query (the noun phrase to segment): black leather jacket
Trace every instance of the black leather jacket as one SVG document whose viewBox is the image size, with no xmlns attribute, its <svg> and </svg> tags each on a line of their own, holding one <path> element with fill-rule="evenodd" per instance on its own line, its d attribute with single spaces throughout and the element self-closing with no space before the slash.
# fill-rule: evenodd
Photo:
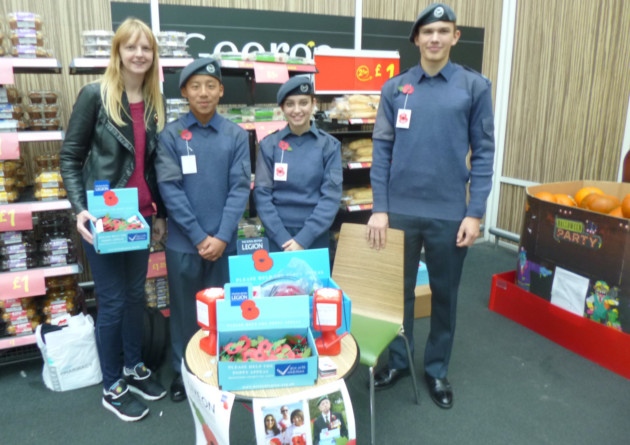
<svg viewBox="0 0 630 445">
<path fill-rule="evenodd" d="M 107 116 L 101 102 L 99 83 L 91 83 L 82 88 L 74 105 L 60 154 L 60 163 L 61 173 L 70 203 L 77 214 L 87 209 L 87 190 L 94 190 L 94 180 L 110 180 L 110 188 L 121 188 L 125 187 L 135 167 L 133 125 L 129 116 L 130 112 L 126 94 L 123 94 L 123 105 L 129 115 L 123 113 L 122 119 L 127 125 L 120 127 L 110 120 Z M 151 122 L 146 137 L 145 171 L 144 175 L 157 207 L 157 217 L 166 217 L 166 210 L 159 193 L 155 169 L 155 160 L 157 149 L 157 131 L 155 122 Z"/>
</svg>

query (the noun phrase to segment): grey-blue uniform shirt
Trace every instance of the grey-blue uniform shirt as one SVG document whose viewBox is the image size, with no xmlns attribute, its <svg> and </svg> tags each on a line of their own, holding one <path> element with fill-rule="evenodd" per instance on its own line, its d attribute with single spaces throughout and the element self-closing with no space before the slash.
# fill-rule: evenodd
<svg viewBox="0 0 630 445">
<path fill-rule="evenodd" d="M 450 62 L 436 75 L 431 77 L 418 65 L 387 81 L 382 88 L 381 98 L 373 133 L 373 159 L 371 177 L 374 199 L 373 212 L 389 212 L 407 215 L 448 220 L 460 220 L 467 216 L 481 218 L 485 212 L 487 198 L 491 189 L 495 146 L 494 139 L 494 123 L 490 81 L 478 73 Z M 411 110 L 409 129 L 396 127 L 398 111 L 403 108 Z M 414 88 L 411 94 L 401 92 L 407 84 Z M 470 198 L 467 205 L 466 187 L 469 182 Z M 471 151 L 470 170 L 466 158 Z"/>
<path fill-rule="evenodd" d="M 159 137 L 158 155 L 156 166 L 159 188 L 168 212 L 168 230 L 167 247 L 176 251 L 188 253 L 197 253 L 196 245 L 208 235 L 218 238 L 227 243 L 226 253 L 235 252 L 238 223 L 244 212 L 249 198 L 251 171 L 248 134 L 245 130 L 216 113 L 205 127 L 190 112 L 165 126 Z M 189 154 L 195 155 L 197 173 L 183 174 L 181 157 Z M 192 134 L 192 138 L 188 141 L 189 151 L 180 133 L 187 128 Z"/>
<path fill-rule="evenodd" d="M 307 132 L 299 136 L 292 133 L 288 125 L 284 128 L 267 136 L 261 141 L 256 166 L 254 197 L 258 214 L 264 226 L 268 237 L 280 246 L 292 238 L 304 248 L 309 248 L 313 241 L 330 228 L 339 209 L 342 192 L 342 171 L 340 141 L 312 124 Z M 274 180 L 274 167 L 281 162 L 287 164 L 287 181 Z M 288 143 L 292 150 L 284 151 L 278 146 L 282 140 Z M 286 228 L 299 228 L 299 232 L 293 238 Z"/>
</svg>

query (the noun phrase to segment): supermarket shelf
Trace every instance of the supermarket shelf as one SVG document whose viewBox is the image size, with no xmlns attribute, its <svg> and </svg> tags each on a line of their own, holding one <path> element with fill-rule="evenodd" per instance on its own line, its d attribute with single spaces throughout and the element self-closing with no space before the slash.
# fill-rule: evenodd
<svg viewBox="0 0 630 445">
<path fill-rule="evenodd" d="M 35 334 L 31 334 L 27 335 L 24 335 L 12 337 L 0 338 L 0 350 L 24 346 L 29 345 L 36 344 L 36 338 Z"/>
<path fill-rule="evenodd" d="M 82 272 L 82 268 L 80 264 L 71 264 L 62 266 L 51 266 L 34 268 L 18 271 L 12 271 L 0 272 L 0 284 L 2 282 L 3 292 L 0 296 L 0 300 L 5 300 L 15 298 L 26 298 L 45 294 L 45 289 L 43 282 L 46 278 L 65 275 L 78 274 Z M 25 281 L 31 283 L 30 293 L 26 293 L 22 286 L 13 291 L 15 281 L 22 285 Z M 40 287 L 44 289 L 44 293 L 38 294 L 36 291 L 36 282 L 40 280 Z M 28 276 L 28 280 L 23 279 Z"/>
<path fill-rule="evenodd" d="M 231 70 L 229 69 L 242 70 L 253 70 L 255 61 L 246 61 L 224 60 L 220 60 L 222 71 L 224 69 Z M 291 73 L 316 73 L 317 71 L 315 65 L 308 65 L 286 64 L 287 70 Z M 281 65 L 284 63 L 274 62 L 260 62 L 263 63 L 276 63 Z"/>
<path fill-rule="evenodd" d="M 370 169 L 372 164 L 371 162 L 348 162 L 344 167 L 350 170 Z"/>
<path fill-rule="evenodd" d="M 357 212 L 369 210 L 372 210 L 374 204 L 370 203 L 368 204 L 348 205 L 343 205 L 341 209 L 350 212 Z"/>
<path fill-rule="evenodd" d="M 18 142 L 31 142 L 54 141 L 60 141 L 64 139 L 64 131 L 30 131 L 18 131 Z"/>
<path fill-rule="evenodd" d="M 59 199 L 61 200 L 42 201 L 20 202 L 4 204 L 0 204 L 0 209 L 5 208 L 9 208 L 13 210 L 17 213 L 28 213 L 46 211 L 63 210 L 72 208 L 70 202 L 66 199 Z"/>
<path fill-rule="evenodd" d="M 105 70 L 109 62 L 109 58 L 95 58 L 84 57 L 73 59 L 69 67 L 70 74 L 102 74 Z M 186 66 L 194 59 L 191 58 L 160 58 L 160 64 L 165 72 L 172 72 Z"/>
<path fill-rule="evenodd" d="M 62 72 L 62 67 L 58 60 L 54 58 L 13 58 L 9 59 L 7 58 L 11 62 L 7 62 L 13 66 L 13 71 L 15 74 L 32 73 L 54 73 L 58 74 Z"/>
</svg>

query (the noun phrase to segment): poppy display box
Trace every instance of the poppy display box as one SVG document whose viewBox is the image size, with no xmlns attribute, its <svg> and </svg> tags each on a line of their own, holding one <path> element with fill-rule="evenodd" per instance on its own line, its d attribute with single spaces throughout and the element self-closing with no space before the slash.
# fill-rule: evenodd
<svg viewBox="0 0 630 445">
<path fill-rule="evenodd" d="M 573 313 L 588 316 L 599 322 L 615 326 L 625 332 L 630 332 L 630 220 L 611 216 L 576 207 L 570 207 L 538 199 L 534 195 L 541 191 L 574 195 L 581 187 L 594 186 L 621 199 L 630 191 L 630 184 L 598 181 L 573 181 L 544 184 L 527 188 L 525 216 L 520 241 L 515 282 L 526 291 L 553 302 L 556 295 L 564 293 L 562 299 L 572 292 Z M 594 313 L 592 307 L 593 301 L 599 304 L 599 310 Z M 579 301 L 585 301 L 580 308 Z"/>
<path fill-rule="evenodd" d="M 143 228 L 119 231 L 113 231 L 97 233 L 95 225 L 90 221 L 90 226 L 94 239 L 93 244 L 97 253 L 102 254 L 147 249 L 150 242 L 150 233 L 149 226 L 138 210 L 138 195 L 137 188 L 121 188 L 107 190 L 103 192 L 87 191 L 87 198 L 88 210 L 94 217 L 101 218 L 108 215 L 112 218 L 121 218 L 126 219 L 135 215 L 143 224 Z"/>
<path fill-rule="evenodd" d="M 263 389 L 268 388 L 283 388 L 314 385 L 318 376 L 318 354 L 309 324 L 309 300 L 307 296 L 294 296 L 278 298 L 257 297 L 244 299 L 229 295 L 233 293 L 246 295 L 248 286 L 230 285 L 226 287 L 225 299 L 217 301 L 217 324 L 218 332 L 217 343 L 220 350 L 231 343 L 237 342 L 244 336 L 251 338 L 263 337 L 273 343 L 275 341 L 287 335 L 298 335 L 307 340 L 311 353 L 310 357 L 276 360 L 254 361 L 226 361 L 218 360 L 218 380 L 220 389 L 230 391 Z M 244 305 L 245 300 L 248 304 Z"/>
<path fill-rule="evenodd" d="M 522 325 L 571 351 L 608 369 L 630 380 L 630 356 L 627 352 L 630 348 L 630 334 L 624 333 L 560 308 L 525 290 L 515 284 L 516 270 L 493 275 L 489 304 L 489 309 L 506 317 Z"/>
<path fill-rule="evenodd" d="M 299 251 L 269 253 L 262 251 L 263 255 L 262 260 L 252 255 L 239 255 L 229 257 L 229 264 L 230 284 L 249 284 L 253 286 L 255 296 L 259 295 L 261 287 L 276 281 L 281 285 L 284 278 L 288 278 L 287 283 L 301 271 L 303 265 L 307 265 L 311 272 L 323 287 L 339 288 L 330 275 L 330 262 L 328 249 L 312 249 Z M 341 326 L 336 330 L 336 334 L 340 336 L 350 331 L 351 323 L 351 299 L 343 292 Z M 322 335 L 313 327 L 312 306 L 313 295 L 309 295 L 309 304 L 311 328 L 315 339 Z M 265 297 L 269 298 L 285 298 L 283 297 Z"/>
</svg>

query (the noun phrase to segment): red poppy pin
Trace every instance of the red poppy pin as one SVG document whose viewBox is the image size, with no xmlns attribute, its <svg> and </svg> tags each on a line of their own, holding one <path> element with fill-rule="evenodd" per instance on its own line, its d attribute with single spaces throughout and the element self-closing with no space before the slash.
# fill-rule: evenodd
<svg viewBox="0 0 630 445">
<path fill-rule="evenodd" d="M 187 129 L 183 129 L 180 133 L 180 137 L 184 140 L 186 141 L 190 141 L 192 138 L 192 133 Z"/>
<path fill-rule="evenodd" d="M 281 150 L 286 151 L 292 151 L 290 144 L 283 140 L 281 140 L 278 145 Z"/>
<path fill-rule="evenodd" d="M 398 89 L 404 94 L 406 94 L 408 95 L 413 93 L 414 91 L 414 87 L 410 84 L 405 84 L 404 86 L 400 86 Z"/>
<path fill-rule="evenodd" d="M 106 206 L 114 206 L 119 203 L 118 202 L 118 198 L 116 194 L 113 190 L 109 190 L 103 193 L 103 195 L 104 201 Z"/>
</svg>

